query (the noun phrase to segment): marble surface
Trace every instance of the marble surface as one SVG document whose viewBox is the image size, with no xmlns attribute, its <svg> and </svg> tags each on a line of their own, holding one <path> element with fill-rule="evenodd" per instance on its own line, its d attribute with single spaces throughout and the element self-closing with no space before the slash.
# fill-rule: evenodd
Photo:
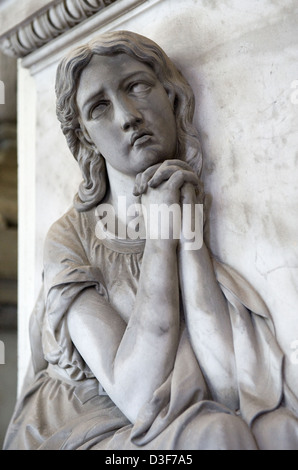
<svg viewBox="0 0 298 470">
<path fill-rule="evenodd" d="M 297 220 L 298 186 L 297 182 L 298 106 L 294 101 L 292 83 L 298 76 L 298 35 L 297 30 L 298 10 L 295 1 L 255 0 L 196 1 L 194 0 L 150 1 L 86 36 L 86 41 L 101 31 L 116 29 L 126 29 L 141 33 L 158 42 L 183 71 L 196 93 L 197 101 L 195 120 L 200 132 L 204 158 L 204 181 L 210 207 L 206 237 L 212 251 L 218 258 L 239 271 L 263 297 L 273 317 L 278 340 L 286 355 L 286 376 L 293 389 L 298 387 L 298 366 L 295 360 L 295 343 L 298 339 L 297 290 Z M 54 87 L 55 70 L 62 51 L 53 52 L 49 60 L 32 76 L 36 89 L 35 202 L 34 214 L 35 252 L 33 263 L 35 274 L 35 293 L 41 281 L 43 241 L 49 226 L 70 206 L 80 178 L 79 173 L 65 143 L 55 116 Z M 27 275 L 24 271 L 19 273 L 21 281 Z M 31 243 L 25 233 L 23 242 Z M 67 32 L 57 43 L 67 39 Z M 26 361 L 22 356 L 22 371 Z M 26 126 L 25 114 L 21 125 Z"/>
</svg>

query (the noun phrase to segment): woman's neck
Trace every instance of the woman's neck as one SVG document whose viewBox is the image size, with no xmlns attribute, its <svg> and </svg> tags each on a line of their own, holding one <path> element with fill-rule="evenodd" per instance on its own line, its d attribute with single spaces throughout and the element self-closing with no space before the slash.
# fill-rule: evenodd
<svg viewBox="0 0 298 470">
<path fill-rule="evenodd" d="M 118 230 L 117 232 L 123 233 L 123 229 L 126 233 L 127 226 L 131 220 L 135 218 L 137 213 L 139 213 L 139 209 L 137 205 L 141 203 L 141 200 L 139 196 L 138 197 L 133 195 L 133 190 L 135 182 L 135 177 L 130 175 L 123 174 L 106 163 L 107 172 L 109 181 L 109 191 L 106 198 L 105 203 L 112 205 L 115 212 L 117 222 Z M 143 220 L 139 218 L 141 225 L 145 223 Z M 140 227 L 141 232 L 143 234 L 144 226 Z"/>
</svg>

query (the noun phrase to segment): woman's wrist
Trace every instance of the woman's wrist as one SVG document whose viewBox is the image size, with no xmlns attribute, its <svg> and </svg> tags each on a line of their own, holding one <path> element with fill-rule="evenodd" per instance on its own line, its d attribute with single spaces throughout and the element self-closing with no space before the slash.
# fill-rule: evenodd
<svg viewBox="0 0 298 470">
<path fill-rule="evenodd" d="M 145 249 L 149 249 L 158 254 L 162 256 L 168 255 L 171 251 L 174 254 L 176 254 L 177 249 L 179 241 L 178 239 L 155 238 L 153 238 L 147 237 L 146 242 Z"/>
</svg>

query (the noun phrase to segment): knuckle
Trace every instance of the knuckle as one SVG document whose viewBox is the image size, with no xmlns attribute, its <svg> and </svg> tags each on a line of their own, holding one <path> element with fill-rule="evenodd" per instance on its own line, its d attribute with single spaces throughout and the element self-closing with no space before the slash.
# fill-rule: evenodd
<svg viewBox="0 0 298 470">
<path fill-rule="evenodd" d="M 140 182 L 142 175 L 142 173 L 138 173 L 136 176 L 135 181 L 137 184 Z"/>
<path fill-rule="evenodd" d="M 175 172 L 169 180 L 169 186 L 172 188 L 177 188 L 184 180 L 183 172 L 179 170 Z"/>
<path fill-rule="evenodd" d="M 185 175 L 183 171 L 184 170 L 178 169 L 180 170 L 177 170 L 175 174 L 177 179 L 177 181 L 182 181 L 180 180 L 184 179 Z"/>
</svg>

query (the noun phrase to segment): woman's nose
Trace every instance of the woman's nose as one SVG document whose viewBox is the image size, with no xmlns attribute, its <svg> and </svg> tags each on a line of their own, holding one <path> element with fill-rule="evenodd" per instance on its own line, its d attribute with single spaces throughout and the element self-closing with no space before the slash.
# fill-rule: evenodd
<svg viewBox="0 0 298 470">
<path fill-rule="evenodd" d="M 123 123 L 122 128 L 124 131 L 128 131 L 136 127 L 143 122 L 141 115 L 140 117 L 133 114 L 130 114 L 127 118 Z"/>
<path fill-rule="evenodd" d="M 140 111 L 136 107 L 129 99 L 125 99 L 118 103 L 118 113 L 121 127 L 124 131 L 128 131 L 136 127 L 143 122 L 143 117 Z"/>
</svg>

